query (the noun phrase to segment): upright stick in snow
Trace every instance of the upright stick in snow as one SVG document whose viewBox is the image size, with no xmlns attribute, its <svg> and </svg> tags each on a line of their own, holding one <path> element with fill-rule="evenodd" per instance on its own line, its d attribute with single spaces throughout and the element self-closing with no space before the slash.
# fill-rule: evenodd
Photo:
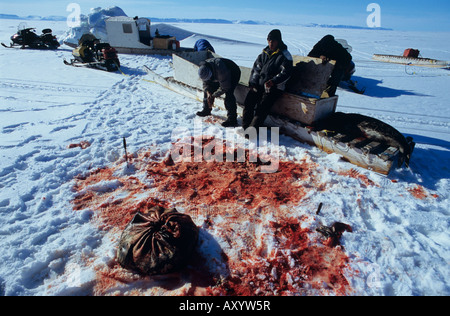
<svg viewBox="0 0 450 316">
<path fill-rule="evenodd" d="M 125 156 L 127 164 L 127 168 L 129 167 L 128 163 L 128 159 L 127 146 L 126 139 L 127 138 L 123 137 L 123 143 L 125 152 Z"/>
</svg>

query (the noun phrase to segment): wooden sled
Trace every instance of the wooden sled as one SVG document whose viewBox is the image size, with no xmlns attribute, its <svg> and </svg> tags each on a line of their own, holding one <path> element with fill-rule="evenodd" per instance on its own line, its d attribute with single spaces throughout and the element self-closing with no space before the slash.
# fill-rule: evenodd
<svg viewBox="0 0 450 316">
<path fill-rule="evenodd" d="M 335 153 L 339 155 L 345 160 L 360 167 L 385 175 L 398 166 L 400 149 L 366 138 L 353 138 L 348 135 L 344 135 L 325 130 L 316 130 L 314 124 L 320 120 L 325 119 L 336 111 L 338 96 L 330 97 L 323 96 L 329 77 L 334 67 L 334 62 L 323 64 L 322 60 L 308 57 L 294 56 L 295 71 L 286 91 L 275 104 L 265 123 L 268 127 L 279 127 L 281 132 L 297 140 L 317 147 L 327 153 Z M 203 98 L 202 82 L 198 76 L 198 69 L 201 62 L 209 58 L 218 56 L 210 52 L 191 52 L 173 55 L 174 77 L 162 77 L 145 66 L 144 67 L 149 76 L 150 80 L 180 94 L 202 102 Z M 238 105 L 238 114 L 242 115 L 243 103 L 249 90 L 247 83 L 252 69 L 241 67 L 241 81 L 235 92 Z M 217 98 L 214 106 L 225 109 L 223 98 Z"/>
<path fill-rule="evenodd" d="M 408 57 L 392 55 L 374 54 L 373 57 L 374 60 L 387 63 L 392 63 L 406 65 L 424 67 L 450 69 L 450 62 L 446 61 L 439 60 L 427 58 L 420 58 Z"/>
</svg>

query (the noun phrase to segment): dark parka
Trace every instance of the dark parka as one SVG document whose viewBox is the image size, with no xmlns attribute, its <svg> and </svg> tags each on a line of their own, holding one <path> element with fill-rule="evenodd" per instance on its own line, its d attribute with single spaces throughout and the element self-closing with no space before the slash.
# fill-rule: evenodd
<svg viewBox="0 0 450 316">
<path fill-rule="evenodd" d="M 210 115 L 212 106 L 208 101 L 208 92 L 214 99 L 225 94 L 225 107 L 227 111 L 227 121 L 222 124 L 222 126 L 232 126 L 236 124 L 237 116 L 237 110 L 236 97 L 234 96 L 234 92 L 239 83 L 241 75 L 241 71 L 238 65 L 237 65 L 231 60 L 223 58 L 211 58 L 201 63 L 200 68 L 206 66 L 211 72 L 211 76 L 209 80 L 204 80 L 203 83 L 204 92 L 203 111 L 196 114 L 202 116 Z"/>
<path fill-rule="evenodd" d="M 329 96 L 335 95 L 336 90 L 341 80 L 345 78 L 346 73 L 350 71 L 352 63 L 352 57 L 350 53 L 338 42 L 335 39 L 332 35 L 327 35 L 320 40 L 313 48 L 311 52 L 307 55 L 310 57 L 321 58 L 319 57 L 324 56 L 328 59 L 337 61 L 335 67 L 328 82 L 329 86 L 327 89 Z"/>
<path fill-rule="evenodd" d="M 214 48 L 213 47 L 210 42 L 204 39 L 201 39 L 197 41 L 194 46 L 194 51 L 210 51 L 215 52 Z"/>
<path fill-rule="evenodd" d="M 222 58 L 211 58 L 201 63 L 201 66 L 206 65 L 212 72 L 211 79 L 203 82 L 204 88 L 207 91 L 213 94 L 213 97 L 219 97 L 225 93 L 229 92 L 234 90 L 238 84 L 241 74 L 240 68 L 232 61 L 228 59 Z M 219 86 L 217 90 L 217 82 Z"/>
<path fill-rule="evenodd" d="M 251 74 L 249 82 L 250 87 L 263 87 L 266 82 L 272 80 L 279 90 L 284 90 L 286 82 L 288 81 L 291 75 L 293 67 L 293 59 L 286 46 L 283 42 L 279 42 L 279 48 L 274 52 L 270 52 L 268 45 L 258 57 L 254 64 Z"/>
<path fill-rule="evenodd" d="M 335 39 L 332 35 L 328 35 L 323 38 L 316 44 L 308 55 L 310 57 L 320 58 L 322 56 L 326 56 L 328 59 L 336 61 L 336 67 L 344 69 L 347 69 L 350 65 L 352 58 L 351 54 L 338 42 Z"/>
<path fill-rule="evenodd" d="M 249 85 L 252 89 L 248 93 L 244 103 L 243 120 L 243 128 L 253 127 L 258 128 L 262 126 L 271 109 L 276 101 L 281 95 L 286 86 L 286 82 L 290 79 L 293 68 L 293 59 L 286 46 L 279 36 L 278 43 L 278 50 L 271 52 L 268 45 L 257 58 L 254 64 L 249 81 Z M 269 89 L 265 89 L 265 83 L 271 80 L 275 85 Z"/>
</svg>

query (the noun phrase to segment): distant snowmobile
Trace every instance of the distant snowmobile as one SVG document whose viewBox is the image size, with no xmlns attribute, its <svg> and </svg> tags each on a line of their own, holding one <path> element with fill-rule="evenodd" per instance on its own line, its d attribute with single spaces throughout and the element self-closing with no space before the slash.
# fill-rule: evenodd
<svg viewBox="0 0 450 316">
<path fill-rule="evenodd" d="M 76 67 L 94 68 L 111 72 L 119 70 L 120 62 L 116 50 L 107 43 L 100 43 L 100 41 L 91 34 L 85 34 L 79 41 L 79 46 L 73 50 L 72 54 L 74 58 L 69 62 L 64 59 L 64 64 Z"/>
<path fill-rule="evenodd" d="M 35 28 L 22 28 L 19 26 L 18 32 L 11 37 L 11 43 L 9 47 L 3 43 L 1 43 L 4 47 L 8 48 L 12 48 L 19 45 L 22 49 L 26 48 L 37 49 L 49 49 L 54 50 L 60 47 L 60 43 L 57 41 L 56 36 L 52 36 L 52 30 L 48 28 L 43 30 L 41 35 L 37 35 L 35 32 Z"/>
</svg>

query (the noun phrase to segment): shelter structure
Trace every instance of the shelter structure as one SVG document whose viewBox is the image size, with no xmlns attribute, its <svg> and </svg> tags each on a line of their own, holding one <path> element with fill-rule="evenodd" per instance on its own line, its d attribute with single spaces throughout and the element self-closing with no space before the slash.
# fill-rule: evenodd
<svg viewBox="0 0 450 316">
<path fill-rule="evenodd" d="M 151 21 L 146 18 L 119 16 L 109 18 L 105 21 L 109 44 L 116 49 L 119 53 L 132 54 L 163 54 L 166 50 L 168 55 L 179 49 L 179 43 L 176 38 L 168 35 L 162 35 L 156 34 L 153 38 L 151 31 Z"/>
</svg>

